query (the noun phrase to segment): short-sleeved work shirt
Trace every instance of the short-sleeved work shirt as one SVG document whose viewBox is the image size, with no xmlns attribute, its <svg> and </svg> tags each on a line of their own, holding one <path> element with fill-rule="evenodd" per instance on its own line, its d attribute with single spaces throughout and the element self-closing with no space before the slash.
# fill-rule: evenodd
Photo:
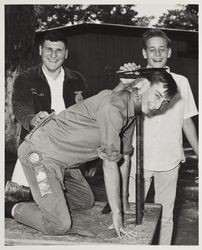
<svg viewBox="0 0 202 250">
<path fill-rule="evenodd" d="M 132 137 L 134 129 L 135 120 L 134 97 L 133 98 L 134 92 L 122 91 L 116 93 L 111 90 L 104 90 L 96 95 L 70 107 L 56 115 L 48 122 L 36 129 L 34 133 L 30 133 L 27 138 L 32 148 L 40 152 L 44 159 L 48 159 L 65 166 L 66 167 L 73 167 L 96 158 L 107 159 L 111 161 L 117 161 L 121 158 L 122 154 L 131 154 L 133 150 L 132 143 Z"/>
</svg>

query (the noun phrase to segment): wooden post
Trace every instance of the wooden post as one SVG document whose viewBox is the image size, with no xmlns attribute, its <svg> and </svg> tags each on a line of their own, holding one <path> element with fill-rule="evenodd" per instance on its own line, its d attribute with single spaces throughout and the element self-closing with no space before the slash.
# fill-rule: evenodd
<svg viewBox="0 0 202 250">
<path fill-rule="evenodd" d="M 143 125 L 142 116 L 140 113 L 136 118 L 136 224 L 138 225 L 142 224 L 142 220 L 144 208 L 144 189 L 143 166 Z"/>
<path fill-rule="evenodd" d="M 143 168 L 143 120 L 141 106 L 141 99 L 139 95 L 138 94 L 138 90 L 135 90 L 135 105 L 136 125 L 136 180 L 135 184 L 136 196 L 136 224 L 138 225 L 142 224 L 142 220 L 144 208 L 144 187 Z"/>
</svg>

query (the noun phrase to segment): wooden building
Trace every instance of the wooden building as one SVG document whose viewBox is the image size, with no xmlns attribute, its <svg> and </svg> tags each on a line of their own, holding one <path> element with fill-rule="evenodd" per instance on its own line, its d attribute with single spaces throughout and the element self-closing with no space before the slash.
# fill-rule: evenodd
<svg viewBox="0 0 202 250">
<path fill-rule="evenodd" d="M 66 63 L 71 68 L 76 69 L 85 75 L 93 95 L 102 89 L 114 87 L 105 84 L 105 66 L 110 65 L 116 69 L 125 62 L 135 62 L 144 66 L 146 65 L 146 61 L 143 59 L 141 51 L 142 49 L 142 35 L 146 30 L 146 28 L 122 25 L 100 24 L 93 24 L 87 23 L 78 25 L 58 28 L 56 28 L 64 33 L 68 41 L 69 55 Z M 198 32 L 165 29 L 165 31 L 172 41 L 172 56 L 167 65 L 170 66 L 172 71 L 182 74 L 188 77 L 196 99 L 198 94 Z M 36 41 L 39 41 L 44 32 L 36 32 Z"/>
<path fill-rule="evenodd" d="M 135 62 L 143 66 L 146 66 L 146 62 L 143 58 L 142 53 L 142 35 L 148 28 L 120 25 L 83 23 L 85 24 L 56 28 L 64 33 L 68 41 L 69 55 L 66 63 L 70 68 L 75 69 L 82 73 L 86 78 L 92 95 L 103 89 L 112 89 L 116 84 L 107 80 L 106 77 L 105 70 L 107 65 L 112 66 L 115 70 L 119 68 L 119 66 L 127 62 Z M 189 80 L 197 104 L 198 106 L 198 32 L 166 29 L 163 29 L 172 41 L 172 57 L 169 59 L 168 64 L 172 71 L 186 76 Z M 36 43 L 40 40 L 44 32 L 36 32 Z"/>
</svg>

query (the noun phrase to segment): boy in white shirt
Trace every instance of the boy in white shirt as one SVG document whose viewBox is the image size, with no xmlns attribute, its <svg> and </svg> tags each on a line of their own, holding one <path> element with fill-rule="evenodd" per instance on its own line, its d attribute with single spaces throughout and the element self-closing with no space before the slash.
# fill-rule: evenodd
<svg viewBox="0 0 202 250">
<path fill-rule="evenodd" d="M 151 183 L 152 177 L 154 177 L 155 199 L 155 203 L 162 203 L 162 214 L 160 230 L 159 243 L 161 245 L 171 245 L 173 227 L 173 212 L 176 195 L 177 182 L 180 165 L 185 159 L 183 148 L 182 130 L 186 136 L 196 155 L 198 156 L 198 141 L 196 129 L 191 117 L 197 115 L 198 113 L 188 79 L 181 75 L 170 72 L 177 84 L 179 93 L 171 102 L 154 116 L 144 118 L 144 190 L 145 199 Z M 143 57 L 147 60 L 147 67 L 154 68 L 159 68 L 166 67 L 167 60 L 171 57 L 172 50 L 170 46 L 171 42 L 170 40 L 164 32 L 158 29 L 151 29 L 143 34 L 143 39 L 144 47 L 142 50 Z M 129 184 L 129 202 L 135 202 L 135 178 L 136 166 L 135 153 L 131 160 L 132 160 Z M 131 84 L 135 80 L 127 79 L 122 79 L 116 89 L 117 91 Z M 120 70 L 125 71 L 137 69 L 138 66 L 134 63 L 127 63 L 120 67 Z M 135 147 L 135 137 L 133 141 L 134 149 Z"/>
</svg>

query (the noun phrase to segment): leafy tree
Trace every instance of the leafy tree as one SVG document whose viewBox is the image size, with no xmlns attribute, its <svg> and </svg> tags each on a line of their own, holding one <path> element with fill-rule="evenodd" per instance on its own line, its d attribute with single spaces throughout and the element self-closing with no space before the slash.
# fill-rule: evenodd
<svg viewBox="0 0 202 250">
<path fill-rule="evenodd" d="M 15 79 L 19 72 L 28 67 L 28 66 L 32 60 L 30 61 L 32 48 L 33 46 L 35 25 L 34 8 L 32 5 L 5 5 L 5 145 L 7 151 L 15 152 L 18 145 L 20 129 L 19 125 L 15 122 L 12 107 L 12 100 L 13 84 Z"/>
<path fill-rule="evenodd" d="M 34 37 L 34 31 L 37 29 L 46 29 L 61 26 L 65 26 L 87 22 L 100 23 L 108 23 L 130 25 L 147 27 L 154 16 L 145 17 L 137 17 L 138 13 L 135 9 L 136 5 L 5 5 L 5 85 L 6 103 L 5 107 L 6 133 L 6 148 L 16 148 L 15 143 L 19 130 L 19 126 L 16 125 L 12 111 L 12 107 L 11 103 L 12 99 L 12 88 L 15 78 L 19 72 L 31 66 L 31 60 Z M 163 14 L 159 19 L 158 27 L 192 30 L 198 30 L 198 5 L 194 4 L 187 5 L 181 5 L 181 9 L 169 10 L 167 14 Z"/>
<path fill-rule="evenodd" d="M 56 27 L 61 26 L 67 26 L 86 22 L 99 23 L 108 23 L 130 25 L 143 26 L 147 26 L 150 21 L 152 17 L 140 17 L 142 18 L 137 17 L 138 12 L 135 9 L 135 5 L 36 5 L 35 8 L 37 19 L 37 29 L 44 29 Z"/>
<path fill-rule="evenodd" d="M 94 14 L 94 20 L 96 20 L 96 19 L 101 22 L 108 23 L 123 24 L 127 25 L 131 24 L 131 25 L 135 23 L 136 22 L 135 17 L 138 13 L 138 12 L 134 10 L 133 5 L 91 5 L 89 8 L 89 14 L 90 14 L 92 10 Z M 97 12 L 97 16 L 96 18 L 96 14 Z"/>
<path fill-rule="evenodd" d="M 135 5 L 5 5 L 5 140 L 6 150 L 13 152 L 17 149 L 19 139 L 20 127 L 15 121 L 12 108 L 12 101 L 13 83 L 19 72 L 32 66 L 32 50 L 33 48 L 35 29 L 44 29 L 81 23 L 84 22 L 98 22 L 113 23 L 131 25 L 144 25 L 149 22 L 149 19 L 137 18 L 138 13 L 135 9 Z"/>
<path fill-rule="evenodd" d="M 155 17 L 153 16 L 142 16 L 144 17 L 140 17 L 138 18 L 136 26 L 148 27 L 150 23 Z"/>
<path fill-rule="evenodd" d="M 188 4 L 190 5 L 181 5 L 181 7 L 180 9 L 172 10 L 168 10 L 168 13 L 166 14 L 164 13 L 159 19 L 157 27 L 163 28 L 167 28 L 182 29 L 187 30 L 198 31 L 198 5 L 192 4 Z"/>
<path fill-rule="evenodd" d="M 75 24 L 77 17 L 80 13 L 82 5 L 36 5 L 35 8 L 35 14 L 37 19 L 36 28 L 36 29 L 40 29 L 45 30 L 43 29 L 58 27 L 58 26 L 71 25 Z"/>
</svg>

